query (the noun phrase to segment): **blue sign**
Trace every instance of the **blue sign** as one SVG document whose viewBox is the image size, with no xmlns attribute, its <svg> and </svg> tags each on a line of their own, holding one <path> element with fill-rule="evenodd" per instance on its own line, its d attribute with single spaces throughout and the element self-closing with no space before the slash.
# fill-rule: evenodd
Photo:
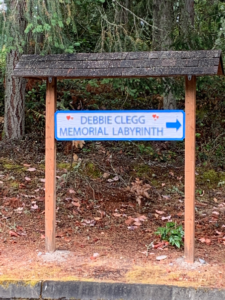
<svg viewBox="0 0 225 300">
<path fill-rule="evenodd" d="M 59 141 L 86 140 L 117 140 L 115 141 L 124 140 L 159 140 L 163 141 L 167 140 L 182 141 L 185 137 L 185 115 L 184 111 L 178 110 L 167 110 L 159 111 L 147 110 L 145 111 L 57 111 L 55 114 L 55 138 Z"/>
</svg>

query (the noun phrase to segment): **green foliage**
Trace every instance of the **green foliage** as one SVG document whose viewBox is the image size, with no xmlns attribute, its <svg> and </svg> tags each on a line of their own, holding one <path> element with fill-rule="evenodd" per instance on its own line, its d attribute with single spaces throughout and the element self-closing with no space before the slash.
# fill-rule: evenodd
<svg viewBox="0 0 225 300">
<path fill-rule="evenodd" d="M 172 222 L 168 222 L 165 227 L 159 227 L 155 233 L 155 234 L 160 236 L 162 241 L 163 240 L 167 241 L 173 246 L 177 246 L 175 247 L 179 248 L 183 245 L 183 241 L 184 233 L 182 225 L 178 226 L 177 225 L 176 223 Z"/>
<path fill-rule="evenodd" d="M 136 144 L 139 151 L 141 155 L 151 156 L 151 160 L 159 161 L 163 162 L 172 161 L 176 158 L 177 155 L 175 151 L 170 151 L 172 150 L 166 151 L 157 151 L 157 150 L 153 148 L 154 143 L 153 142 L 150 146 L 149 143 L 150 142 L 145 143 L 140 143 Z"/>
<path fill-rule="evenodd" d="M 53 53 L 73 53 L 82 48 L 82 44 L 87 43 L 87 36 L 90 41 L 98 31 L 100 35 L 100 25 L 94 35 L 92 28 L 97 23 L 97 8 L 105 2 L 103 1 L 82 0 L 82 2 L 77 0 L 61 0 L 57 1 L 47 0 L 6 0 L 6 5 L 7 9 L 4 13 L 0 13 L 1 35 L 1 48 L 5 47 L 6 52 L 12 50 L 16 50 L 22 53 L 46 54 Z M 88 23 L 93 21 L 92 25 Z"/>
<path fill-rule="evenodd" d="M 217 171 L 216 173 L 215 170 L 209 170 L 205 172 L 204 172 L 202 176 L 202 177 L 205 182 L 216 183 L 217 183 L 219 179 Z"/>
<path fill-rule="evenodd" d="M 154 153 L 154 151 L 152 147 L 150 146 L 146 146 L 143 144 L 138 144 L 138 148 L 141 154 L 148 154 L 153 155 Z"/>
<path fill-rule="evenodd" d="M 174 22 L 173 31 L 171 34 L 174 49 L 179 50 L 185 50 L 221 48 L 222 44 L 224 44 L 223 33 L 223 26 L 225 14 L 224 3 L 218 0 L 213 1 L 207 0 L 198 0 L 194 1 L 194 11 L 195 9 L 194 26 L 185 22 L 186 16 L 184 12 L 184 0 L 178 0 L 174 6 L 174 19 L 177 22 Z"/>
</svg>

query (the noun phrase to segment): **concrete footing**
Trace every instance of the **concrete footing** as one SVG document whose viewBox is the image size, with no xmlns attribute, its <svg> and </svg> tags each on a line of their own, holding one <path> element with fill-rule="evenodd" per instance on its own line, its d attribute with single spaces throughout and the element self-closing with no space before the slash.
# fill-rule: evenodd
<svg viewBox="0 0 225 300">
<path fill-rule="evenodd" d="M 160 285 L 136 284 L 110 283 L 86 282 L 64 281 L 42 281 L 38 282 L 9 281 L 0 283 L 0 299 L 13 299 L 17 298 L 30 299 L 54 299 L 104 300 L 225 300 L 225 290 L 202 288 L 197 289 L 195 288 L 189 288 L 172 286 Z"/>
</svg>

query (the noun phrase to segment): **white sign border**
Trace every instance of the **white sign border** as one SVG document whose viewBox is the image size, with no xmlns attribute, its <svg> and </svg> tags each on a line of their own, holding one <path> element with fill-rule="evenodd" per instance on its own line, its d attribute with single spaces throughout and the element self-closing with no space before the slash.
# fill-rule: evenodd
<svg viewBox="0 0 225 300">
<path fill-rule="evenodd" d="M 182 110 L 92 110 L 88 110 L 82 111 L 76 110 L 66 110 L 64 111 L 56 111 L 55 114 L 55 139 L 58 141 L 75 141 L 79 140 L 92 141 L 183 141 L 185 138 L 185 123 L 186 125 L 185 118 L 185 112 Z M 174 113 L 178 112 L 183 114 L 183 134 L 182 138 L 140 138 L 142 137 L 134 138 L 100 138 L 102 137 L 96 138 L 85 138 L 87 139 L 79 138 L 59 138 L 57 135 L 57 115 L 63 113 L 67 114 L 76 113 L 147 113 L 145 112 L 152 113 Z"/>
</svg>

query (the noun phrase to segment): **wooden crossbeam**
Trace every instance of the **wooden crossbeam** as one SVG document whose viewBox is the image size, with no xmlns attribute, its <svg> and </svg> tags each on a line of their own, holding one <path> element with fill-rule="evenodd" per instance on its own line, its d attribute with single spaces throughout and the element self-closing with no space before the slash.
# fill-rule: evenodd
<svg viewBox="0 0 225 300">
<path fill-rule="evenodd" d="M 138 52 L 104 53 L 85 53 L 69 54 L 49 55 L 45 56 L 37 55 L 23 55 L 13 71 L 13 76 L 24 77 L 28 78 L 37 77 L 44 78 L 48 77 L 69 78 L 117 78 L 124 77 L 128 78 L 137 77 L 154 77 L 177 76 L 196 75 L 194 76 L 223 74 L 223 69 L 219 70 L 219 66 L 222 62 L 221 51 L 217 50 L 210 50 L 206 51 L 202 50 L 200 51 L 168 51 Z"/>
</svg>

